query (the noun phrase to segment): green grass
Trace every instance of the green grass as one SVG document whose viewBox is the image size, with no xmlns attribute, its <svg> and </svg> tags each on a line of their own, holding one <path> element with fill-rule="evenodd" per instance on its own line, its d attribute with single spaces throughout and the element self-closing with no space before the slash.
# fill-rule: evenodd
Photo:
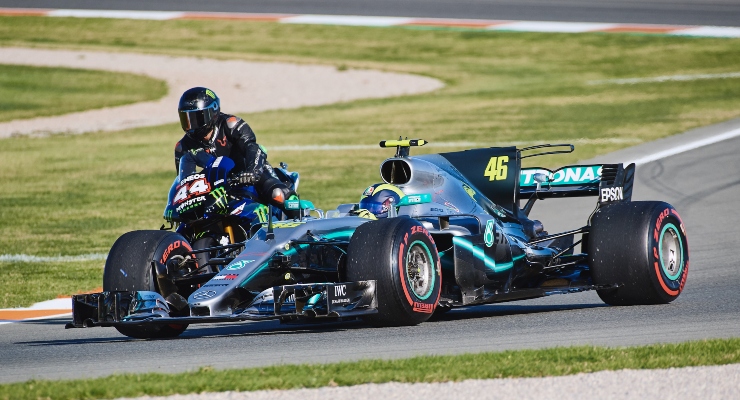
<svg viewBox="0 0 740 400">
<path fill-rule="evenodd" d="M 372 68 L 433 76 L 447 83 L 444 89 L 427 94 L 243 115 L 257 133 L 258 141 L 269 149 L 280 145 L 325 144 L 372 144 L 401 136 L 422 138 L 434 143 L 466 141 L 489 145 L 506 142 L 583 142 L 572 155 L 531 159 L 544 166 L 561 165 L 716 122 L 740 116 L 740 79 L 727 79 L 623 85 L 588 85 L 589 80 L 740 71 L 740 40 L 606 34 L 556 34 L 420 30 L 212 21 L 150 21 L 62 18 L 0 17 L 0 46 L 16 46 L 137 52 L 233 59 L 265 60 L 329 64 L 340 68 Z M 118 132 L 36 138 L 14 138 L 2 141 L 0 179 L 9 190 L 0 191 L 0 248 L 5 254 L 68 255 L 107 252 L 114 240 L 127 230 L 159 228 L 167 192 L 174 176 L 173 145 L 182 136 L 172 104 L 172 124 Z M 393 153 L 390 149 L 339 151 L 270 151 L 271 162 L 285 161 L 302 175 L 301 195 L 327 210 L 342 202 L 356 202 L 363 188 L 378 181 L 378 163 Z M 412 153 L 444 151 L 438 148 L 419 148 Z M 78 290 L 93 289 L 82 282 Z M 239 112 L 223 104 L 225 112 Z"/>
<path fill-rule="evenodd" d="M 79 293 L 82 289 L 89 290 L 102 287 L 102 281 L 104 261 L 79 261 L 77 262 L 33 262 L 0 262 L 0 308 L 24 307 L 34 303 L 56 298 L 63 295 L 68 296 Z"/>
<path fill-rule="evenodd" d="M 90 70 L 63 68 L 51 68 L 9 65 L 0 65 L 0 122 L 43 116 L 49 116 L 100 108 L 116 106 L 161 98 L 167 91 L 166 84 L 162 81 L 140 75 Z"/>
<path fill-rule="evenodd" d="M 607 370 L 632 369 L 645 369 L 728 364 L 740 362 L 740 339 L 728 339 L 626 348 L 577 347 L 471 354 L 452 356 L 429 356 L 395 360 L 374 360 L 328 364 L 298 365 L 283 365 L 261 368 L 239 369 L 218 371 L 211 368 L 202 368 L 196 371 L 178 374 L 124 374 L 95 379 L 64 381 L 45 381 L 35 380 L 19 383 L 0 385 L 0 399 L 87 399 L 169 395 L 207 392 L 264 390 L 271 389 L 313 388 L 325 386 L 347 386 L 368 383 L 401 382 L 405 383 L 458 381 L 469 379 L 558 376 Z"/>
</svg>

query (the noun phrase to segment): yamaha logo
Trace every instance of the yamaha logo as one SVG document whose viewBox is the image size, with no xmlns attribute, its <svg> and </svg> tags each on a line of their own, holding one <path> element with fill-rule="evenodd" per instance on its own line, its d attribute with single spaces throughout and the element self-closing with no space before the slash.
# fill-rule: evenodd
<svg viewBox="0 0 740 400">
<path fill-rule="evenodd" d="M 203 291 L 196 293 L 193 295 L 193 299 L 200 300 L 208 299 L 214 297 L 216 294 L 216 292 L 212 290 L 207 290 L 209 291 Z"/>
</svg>

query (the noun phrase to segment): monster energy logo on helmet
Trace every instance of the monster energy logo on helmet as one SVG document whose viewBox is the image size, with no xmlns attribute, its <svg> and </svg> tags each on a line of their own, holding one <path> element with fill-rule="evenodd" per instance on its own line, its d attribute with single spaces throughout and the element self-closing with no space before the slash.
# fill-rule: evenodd
<svg viewBox="0 0 740 400">
<path fill-rule="evenodd" d="M 206 94 L 210 97 L 214 99 L 216 99 L 216 95 L 215 94 L 212 90 L 208 89 L 206 89 Z"/>
</svg>

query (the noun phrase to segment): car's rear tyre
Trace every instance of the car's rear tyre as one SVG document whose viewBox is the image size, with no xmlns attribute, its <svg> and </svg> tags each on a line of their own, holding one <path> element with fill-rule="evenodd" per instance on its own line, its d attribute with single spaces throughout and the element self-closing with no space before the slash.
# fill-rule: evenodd
<svg viewBox="0 0 740 400">
<path fill-rule="evenodd" d="M 103 279 L 103 291 L 154 291 L 163 294 L 156 281 L 156 276 L 154 271 L 155 263 L 166 264 L 167 260 L 175 256 L 184 256 L 192 250 L 186 239 L 177 233 L 158 230 L 131 231 L 121 236 L 113 245 L 106 260 Z M 143 339 L 176 337 L 186 330 L 188 324 L 170 325 L 152 325 L 115 327 L 122 334 L 130 337 Z"/>
<path fill-rule="evenodd" d="M 592 216 L 590 233 L 588 235 L 588 251 L 593 280 L 595 284 L 619 284 L 619 288 L 613 289 L 597 290 L 598 294 L 605 303 L 613 305 L 662 304 L 671 302 L 679 296 L 685 285 L 689 267 L 689 250 L 684 226 L 677 211 L 668 203 L 653 201 L 644 201 L 612 204 L 601 208 Z"/>
<path fill-rule="evenodd" d="M 352 236 L 348 250 L 347 277 L 349 281 L 376 280 L 376 295 L 378 303 L 378 314 L 368 316 L 364 319 L 374 326 L 392 326 L 415 325 L 427 320 L 434 312 L 439 302 L 441 283 L 441 267 L 436 246 L 431 236 L 425 228 L 415 220 L 405 217 L 399 217 L 368 222 L 359 226 Z"/>
</svg>

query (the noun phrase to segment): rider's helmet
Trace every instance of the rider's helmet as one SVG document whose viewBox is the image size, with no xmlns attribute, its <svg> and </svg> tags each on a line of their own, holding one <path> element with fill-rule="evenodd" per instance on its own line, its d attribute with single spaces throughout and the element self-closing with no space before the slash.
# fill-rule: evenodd
<svg viewBox="0 0 740 400">
<path fill-rule="evenodd" d="M 397 205 L 401 199 L 401 198 L 405 196 L 401 189 L 393 185 L 384 183 L 380 184 L 376 184 L 369 187 L 363 192 L 359 205 L 359 210 L 366 210 L 373 214 L 378 218 L 384 218 L 388 217 L 389 210 Z"/>
<path fill-rule="evenodd" d="M 184 92 L 180 99 L 178 107 L 179 118 L 181 123 L 182 128 L 188 136 L 196 140 L 203 140 L 213 127 L 220 110 L 220 100 L 212 90 L 202 87 L 194 87 Z"/>
</svg>

